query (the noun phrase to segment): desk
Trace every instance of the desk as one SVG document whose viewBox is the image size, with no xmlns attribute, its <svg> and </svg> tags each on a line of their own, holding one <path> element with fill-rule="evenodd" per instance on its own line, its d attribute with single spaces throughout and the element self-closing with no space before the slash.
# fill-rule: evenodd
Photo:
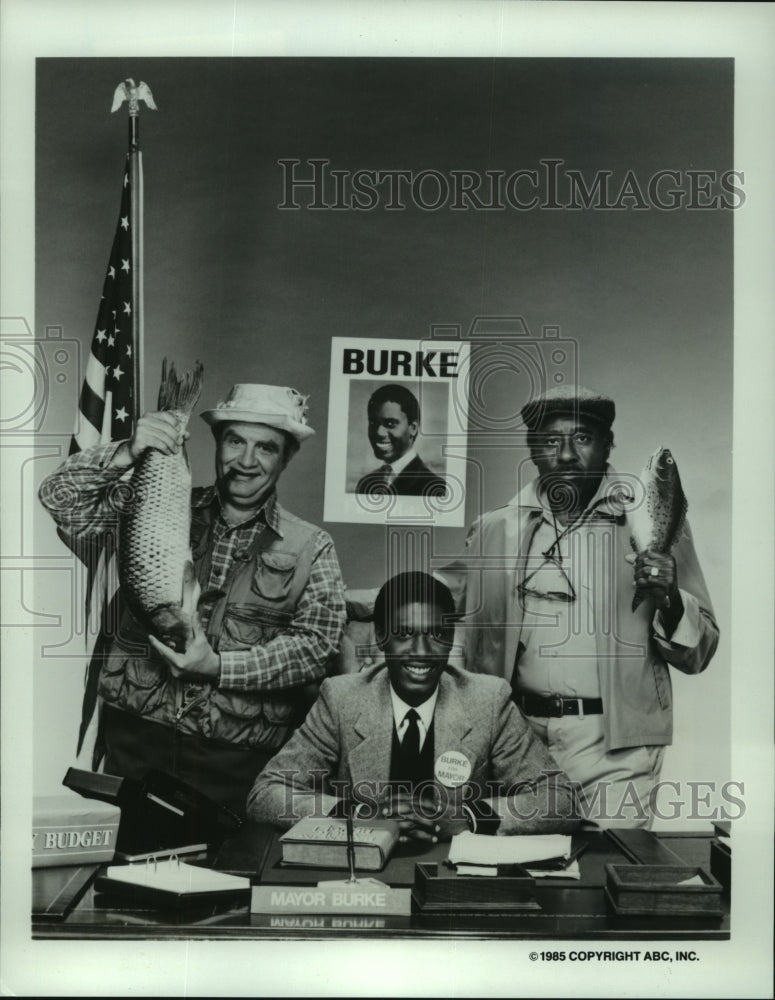
<svg viewBox="0 0 775 1000">
<path fill-rule="evenodd" d="M 224 938 L 240 939 L 362 937 L 496 939 L 598 939 L 727 940 L 730 935 L 728 898 L 721 920 L 665 917 L 619 918 L 610 910 L 604 896 L 605 864 L 664 862 L 703 866 L 708 872 L 712 834 L 663 834 L 629 831 L 634 837 L 629 844 L 615 835 L 596 830 L 575 833 L 574 846 L 583 840 L 587 846 L 580 859 L 581 881 L 536 879 L 535 895 L 541 910 L 528 912 L 426 917 L 416 913 L 409 918 L 310 915 L 278 916 L 251 914 L 247 904 L 172 911 L 119 906 L 109 897 L 95 892 L 91 884 L 101 866 L 86 866 L 76 869 L 41 869 L 33 871 L 33 889 L 37 902 L 31 930 L 35 939 Z M 253 882 L 278 882 L 277 833 L 269 828 L 249 824 L 232 840 L 225 843 L 214 858 L 215 868 L 251 875 Z M 378 877 L 395 884 L 409 884 L 415 860 L 432 861 L 446 857 L 447 845 L 435 845 L 418 854 L 398 854 Z M 57 877 L 73 896 L 73 886 L 78 884 L 77 901 L 63 919 L 42 916 Z M 343 877 L 341 872 L 295 869 L 281 873 L 286 884 L 313 884 L 321 879 Z"/>
</svg>

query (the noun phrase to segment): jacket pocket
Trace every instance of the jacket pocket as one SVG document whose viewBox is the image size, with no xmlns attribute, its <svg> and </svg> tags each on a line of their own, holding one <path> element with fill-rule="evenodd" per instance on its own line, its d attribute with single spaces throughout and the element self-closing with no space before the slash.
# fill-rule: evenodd
<svg viewBox="0 0 775 1000">
<path fill-rule="evenodd" d="M 264 695 L 250 694 L 243 692 L 231 692 L 217 689 L 213 691 L 211 700 L 221 713 L 240 719 L 253 719 L 262 717 L 272 724 L 285 724 L 293 717 L 295 705 L 284 700 L 268 698 Z"/>
<path fill-rule="evenodd" d="M 288 723 L 293 717 L 296 711 L 296 707 L 295 703 L 279 699 L 267 699 L 262 706 L 262 713 L 269 723 L 280 725 Z"/>
<path fill-rule="evenodd" d="M 257 568 L 252 581 L 252 589 L 261 596 L 264 600 L 277 602 L 285 600 L 289 594 L 297 564 L 298 558 L 295 554 L 268 550 L 260 553 Z"/>
<path fill-rule="evenodd" d="M 127 658 L 111 657 L 103 668 L 100 683 L 100 693 L 106 700 L 139 713 L 153 712 L 161 704 L 166 681 L 166 671 L 160 665 L 142 658 L 131 657 Z"/>
<path fill-rule="evenodd" d="M 664 710 L 670 708 L 672 702 L 671 693 L 671 684 L 667 667 L 661 661 L 651 658 L 651 665 L 654 678 L 656 692 L 660 707 Z"/>
<path fill-rule="evenodd" d="M 214 690 L 211 695 L 208 728 L 210 737 L 230 745 L 249 747 L 259 746 L 268 750 L 275 750 L 284 743 L 295 720 L 294 706 L 279 700 L 275 701 L 257 693 L 232 692 L 221 690 Z"/>
<path fill-rule="evenodd" d="M 221 638 L 220 649 L 248 648 L 269 640 L 290 624 L 292 617 L 290 613 L 264 606 L 231 604 L 226 607 L 223 622 L 224 637 Z"/>
</svg>

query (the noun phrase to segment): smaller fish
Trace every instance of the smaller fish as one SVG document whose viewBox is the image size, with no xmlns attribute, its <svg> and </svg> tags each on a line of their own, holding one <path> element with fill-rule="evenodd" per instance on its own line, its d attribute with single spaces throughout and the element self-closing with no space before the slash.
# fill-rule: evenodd
<svg viewBox="0 0 775 1000">
<path fill-rule="evenodd" d="M 627 515 L 631 531 L 631 543 L 634 551 L 639 553 L 648 548 L 664 554 L 669 552 L 679 536 L 685 523 L 688 506 L 674 458 L 668 448 L 659 447 L 649 458 L 639 477 L 645 491 L 642 502 Z M 636 590 L 632 604 L 633 612 L 641 604 L 645 596 L 640 590 Z"/>
</svg>

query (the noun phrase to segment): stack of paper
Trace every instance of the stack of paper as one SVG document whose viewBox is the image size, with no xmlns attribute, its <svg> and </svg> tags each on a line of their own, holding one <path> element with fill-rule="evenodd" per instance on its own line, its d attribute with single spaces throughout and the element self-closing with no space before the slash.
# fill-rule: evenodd
<svg viewBox="0 0 775 1000">
<path fill-rule="evenodd" d="M 98 891 L 139 896 L 159 905 L 176 905 L 186 901 L 221 901 L 229 899 L 247 898 L 250 887 L 250 879 L 183 863 L 173 859 L 156 862 L 110 866 L 96 879 L 95 886 Z"/>
<path fill-rule="evenodd" d="M 455 864 L 459 875 L 493 876 L 498 874 L 498 866 L 520 864 L 534 877 L 549 878 L 556 877 L 580 879 L 580 870 L 577 860 L 569 861 L 571 853 L 571 837 L 564 835 L 489 836 L 477 835 L 470 832 L 463 832 L 452 838 L 448 862 Z M 531 868 L 532 864 L 539 864 L 548 861 L 557 861 L 556 866 Z"/>
<path fill-rule="evenodd" d="M 571 848 L 571 836 L 564 835 L 484 836 L 465 831 L 453 837 L 450 844 L 449 861 L 454 864 L 492 865 L 519 864 L 529 868 L 529 863 L 570 857 Z"/>
</svg>

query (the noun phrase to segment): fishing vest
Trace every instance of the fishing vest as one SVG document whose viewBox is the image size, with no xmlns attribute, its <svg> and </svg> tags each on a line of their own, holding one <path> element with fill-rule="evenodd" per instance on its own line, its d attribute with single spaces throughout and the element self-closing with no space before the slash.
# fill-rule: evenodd
<svg viewBox="0 0 775 1000">
<path fill-rule="evenodd" d="M 276 692 L 223 690 L 209 680 L 174 679 L 163 661 L 148 645 L 146 631 L 129 609 L 124 608 L 118 635 L 114 638 L 100 676 L 99 693 L 108 702 L 121 709 L 176 728 L 180 732 L 247 749 L 259 747 L 271 750 L 281 747 L 300 720 L 309 702 L 309 691 L 290 689 Z M 281 537 L 266 525 L 248 549 L 236 550 L 220 596 L 213 602 L 206 632 L 208 640 L 216 652 L 245 649 L 267 643 L 290 625 L 295 609 L 309 578 L 318 529 L 283 510 L 278 503 L 276 510 Z M 198 580 L 204 591 L 210 572 L 214 520 L 212 505 L 192 508 L 191 547 Z"/>
</svg>

